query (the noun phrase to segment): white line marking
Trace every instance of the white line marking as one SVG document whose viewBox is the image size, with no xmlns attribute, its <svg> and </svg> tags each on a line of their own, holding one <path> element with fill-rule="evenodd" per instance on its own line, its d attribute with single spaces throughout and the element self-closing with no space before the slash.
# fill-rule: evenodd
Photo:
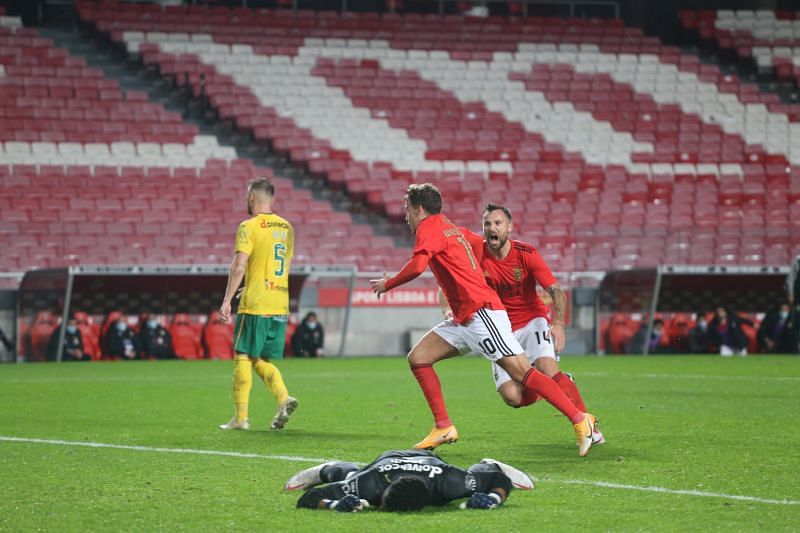
<svg viewBox="0 0 800 533">
<path fill-rule="evenodd" d="M 175 453 L 232 457 L 243 458 L 253 458 L 288 461 L 295 462 L 313 462 L 318 463 L 330 461 L 330 459 L 315 458 L 281 455 L 269 455 L 211 450 L 186 449 L 182 448 L 170 448 L 113 444 L 93 442 L 72 441 L 16 437 L 0 436 L 0 441 L 68 446 L 74 446 L 96 448 L 106 448 L 148 452 Z"/>
<path fill-rule="evenodd" d="M 761 503 L 781 505 L 799 505 L 800 501 L 794 500 L 785 500 L 768 499 L 749 496 L 733 495 L 721 493 L 705 492 L 693 490 L 670 489 L 661 487 L 649 486 L 638 486 L 598 481 L 576 480 L 550 479 L 549 480 L 557 483 L 568 484 L 587 485 L 608 488 L 673 494 L 728 499 Z"/>
<path fill-rule="evenodd" d="M 10 442 L 101 448 L 118 449 L 136 451 L 166 453 L 175 453 L 243 458 L 250 458 L 297 462 L 320 463 L 330 461 L 332 459 L 314 458 L 298 456 L 276 455 L 266 455 L 262 454 L 177 448 L 170 448 L 74 441 L 0 436 L 0 441 Z M 782 500 L 690 490 L 673 489 L 651 486 L 638 486 L 599 481 L 557 479 L 559 478 L 549 478 L 544 480 L 536 479 L 537 482 L 550 482 L 564 484 L 586 485 L 612 489 L 630 490 L 702 497 L 707 497 L 779 505 L 800 505 L 800 501 L 786 499 Z"/>
</svg>

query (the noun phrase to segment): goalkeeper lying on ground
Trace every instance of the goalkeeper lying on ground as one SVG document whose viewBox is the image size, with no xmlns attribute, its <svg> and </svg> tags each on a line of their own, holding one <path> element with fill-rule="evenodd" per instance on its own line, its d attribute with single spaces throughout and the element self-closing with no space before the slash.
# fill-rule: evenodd
<svg viewBox="0 0 800 533">
<path fill-rule="evenodd" d="M 371 506 L 388 511 L 415 511 L 429 505 L 440 506 L 457 499 L 469 497 L 461 508 L 492 509 L 504 503 L 513 488 L 532 489 L 535 484 L 527 474 L 493 459 L 485 459 L 465 470 L 446 463 L 432 452 L 424 450 L 385 451 L 373 462 L 362 468 L 348 462 L 330 462 L 321 464 L 295 474 L 285 485 L 286 490 L 309 489 L 298 499 L 297 508 L 334 510 L 344 512 L 355 512 Z M 329 484 L 318 488 L 311 488 L 323 483 Z"/>
</svg>

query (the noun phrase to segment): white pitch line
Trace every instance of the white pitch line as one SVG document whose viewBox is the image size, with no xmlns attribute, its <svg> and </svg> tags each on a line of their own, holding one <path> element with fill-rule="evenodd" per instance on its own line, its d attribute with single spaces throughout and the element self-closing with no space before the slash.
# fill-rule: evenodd
<svg viewBox="0 0 800 533">
<path fill-rule="evenodd" d="M 606 488 L 620 489 L 647 492 L 666 493 L 670 494 L 727 499 L 779 505 L 799 505 L 800 501 L 783 499 L 785 500 L 768 499 L 749 496 L 733 495 L 721 493 L 705 492 L 693 490 L 670 489 L 661 487 L 649 486 L 639 486 L 598 481 L 576 480 L 549 479 L 549 481 L 565 484 L 587 485 Z"/>
<path fill-rule="evenodd" d="M 250 458 L 298 462 L 321 463 L 332 459 L 314 458 L 298 456 L 276 455 L 267 455 L 263 454 L 177 448 L 170 448 L 74 441 L 0 436 L 0 441 L 11 442 L 83 447 L 117 449 L 136 451 L 164 453 L 175 453 L 243 458 Z M 562 484 L 585 485 L 614 489 L 661 493 L 725 499 L 777 505 L 800 505 L 800 501 L 786 499 L 782 500 L 690 490 L 672 489 L 661 487 L 628 485 L 601 481 L 573 480 L 550 478 L 543 480 L 537 478 L 537 482 L 550 482 Z"/>
<path fill-rule="evenodd" d="M 330 461 L 330 459 L 315 458 L 281 455 L 271 455 L 211 450 L 205 450 L 178 448 L 170 448 L 111 444 L 105 443 L 28 438 L 0 436 L 0 441 L 54 445 L 117 449 L 136 451 L 204 455 L 233 457 L 240 458 L 252 458 L 300 462 L 313 462 L 318 463 Z"/>
</svg>

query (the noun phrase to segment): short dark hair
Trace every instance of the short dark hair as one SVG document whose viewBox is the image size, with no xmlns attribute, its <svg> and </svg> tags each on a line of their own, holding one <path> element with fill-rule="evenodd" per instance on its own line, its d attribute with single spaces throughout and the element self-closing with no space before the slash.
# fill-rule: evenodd
<svg viewBox="0 0 800 533">
<path fill-rule="evenodd" d="M 658 318 L 656 318 L 653 322 L 653 326 L 658 325 L 664 326 L 664 322 L 662 319 Z"/>
<path fill-rule="evenodd" d="M 384 491 L 381 500 L 382 508 L 387 511 L 393 512 L 412 511 L 416 511 L 421 509 L 430 503 L 430 488 L 428 483 L 424 479 L 414 476 L 401 476 L 393 481 Z"/>
<path fill-rule="evenodd" d="M 250 180 L 248 184 L 248 191 L 252 191 L 257 190 L 262 192 L 270 196 L 274 196 L 275 190 L 274 184 L 269 178 L 265 177 L 257 177 Z"/>
<path fill-rule="evenodd" d="M 443 204 L 441 194 L 437 187 L 429 183 L 413 184 L 408 186 L 406 196 L 409 203 L 414 206 L 421 206 L 428 214 L 440 214 Z"/>
<path fill-rule="evenodd" d="M 506 216 L 510 220 L 512 220 L 512 216 L 510 210 L 506 207 L 500 204 L 488 203 L 485 207 L 484 213 L 488 213 L 492 212 L 496 210 L 501 210 Z"/>
</svg>

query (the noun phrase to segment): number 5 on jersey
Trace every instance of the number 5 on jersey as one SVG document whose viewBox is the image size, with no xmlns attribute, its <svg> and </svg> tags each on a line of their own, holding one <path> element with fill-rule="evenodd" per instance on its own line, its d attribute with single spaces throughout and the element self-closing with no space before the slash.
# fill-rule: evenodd
<svg viewBox="0 0 800 533">
<path fill-rule="evenodd" d="M 286 245 L 283 243 L 275 243 L 274 248 L 273 260 L 275 261 L 276 265 L 275 271 L 274 273 L 276 277 L 282 277 L 285 271 L 285 259 Z"/>
</svg>

